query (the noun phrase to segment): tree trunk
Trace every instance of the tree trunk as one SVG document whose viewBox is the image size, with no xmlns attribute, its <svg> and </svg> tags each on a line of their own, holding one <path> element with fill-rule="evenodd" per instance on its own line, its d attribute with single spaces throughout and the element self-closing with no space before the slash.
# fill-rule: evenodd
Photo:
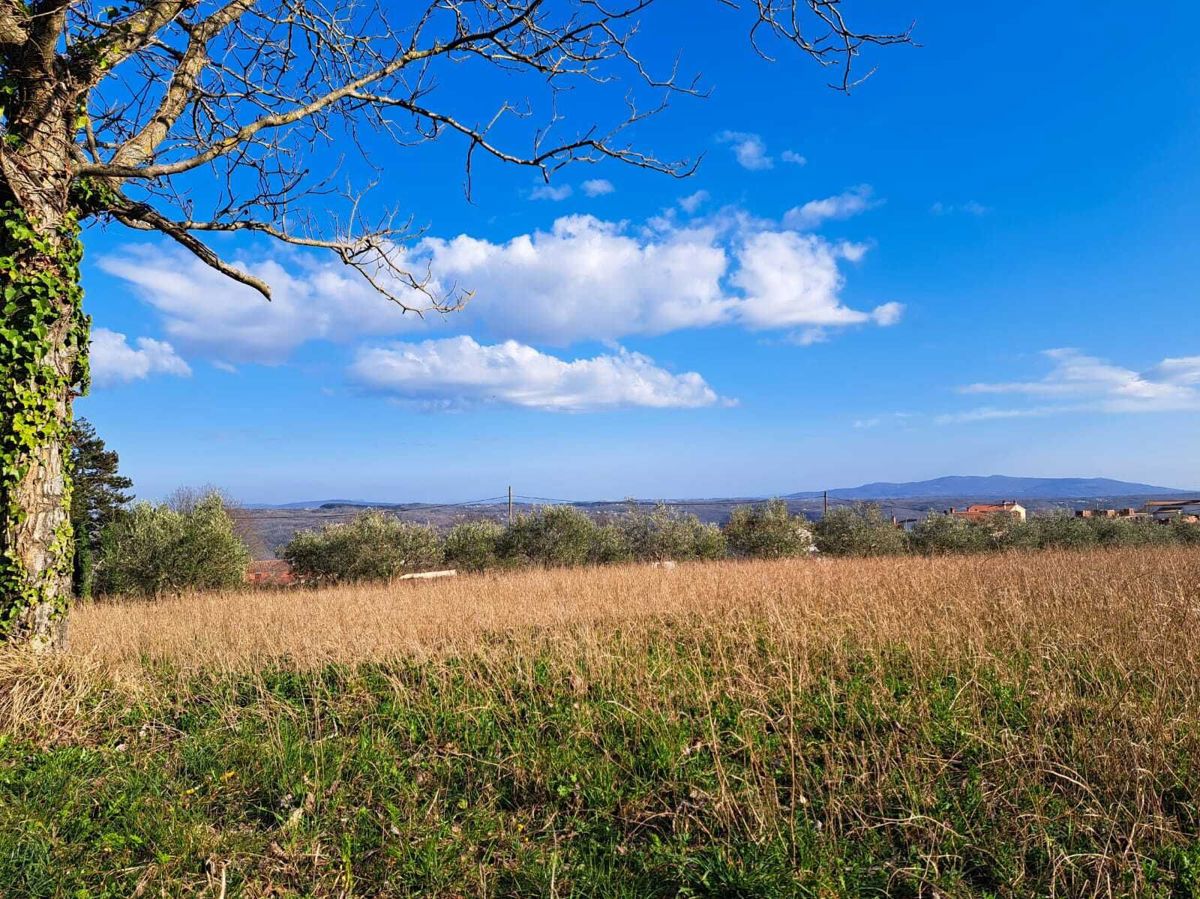
<svg viewBox="0 0 1200 899">
<path fill-rule="evenodd" d="M 70 519 L 70 481 L 67 442 L 73 396 L 86 385 L 88 323 L 81 306 L 79 226 L 71 199 L 71 98 L 62 94 L 62 85 L 50 84 L 36 98 L 36 111 L 12 119 L 16 131 L 0 162 L 0 303 L 4 312 L 0 322 L 0 638 L 45 650 L 65 646 L 67 605 L 70 597 L 73 549 Z"/>
</svg>

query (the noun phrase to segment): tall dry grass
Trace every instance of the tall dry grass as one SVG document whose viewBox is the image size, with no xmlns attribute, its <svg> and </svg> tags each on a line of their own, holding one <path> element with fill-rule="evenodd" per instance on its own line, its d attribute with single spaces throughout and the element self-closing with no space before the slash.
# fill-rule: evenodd
<svg viewBox="0 0 1200 899">
<path fill-rule="evenodd" d="M 670 571 L 642 565 L 487 574 L 454 579 L 277 592 L 249 591 L 185 596 L 157 601 L 100 602 L 77 607 L 70 618 L 70 660 L 113 670 L 159 660 L 181 669 L 249 669 L 283 660 L 300 667 L 466 652 L 499 632 L 539 640 L 574 633 L 652 628 L 667 620 L 724 626 L 737 620 L 766 618 L 788 640 L 814 645 L 850 638 L 865 648 L 895 643 L 912 647 L 1002 653 L 1047 645 L 1084 648 L 1115 661 L 1194 672 L 1200 644 L 1195 638 L 1200 614 L 1200 552 L 1183 548 L 1099 552 L 1052 552 L 954 557 L 759 561 L 691 564 Z"/>
<path fill-rule="evenodd" d="M 1189 703 L 1200 697 L 1200 552 L 1175 548 L 955 556 L 694 563 L 669 570 L 640 565 L 485 574 L 442 580 L 276 591 L 254 590 L 188 595 L 156 601 L 110 601 L 79 605 L 71 614 L 69 652 L 58 657 L 0 656 L 0 729 L 77 720 L 74 710 L 101 697 L 120 704 L 161 678 L 257 671 L 274 665 L 310 671 L 329 664 L 499 656 L 503 662 L 548 651 L 568 667 L 621 649 L 620 676 L 635 677 L 639 647 L 665 633 L 739 651 L 766 629 L 796 666 L 815 654 L 900 647 L 919 656 L 968 659 L 974 663 L 1021 658 L 1067 658 L 1098 671 L 1131 673 Z"/>
<path fill-rule="evenodd" d="M 189 771 L 180 754 L 205 739 L 220 784 L 249 783 L 260 758 L 268 761 L 247 798 L 222 798 L 235 824 L 206 838 L 205 851 L 231 860 L 252 896 L 281 881 L 313 895 L 341 895 L 352 879 L 379 887 L 398 874 L 382 854 L 355 855 L 344 869 L 317 866 L 310 842 L 274 844 L 281 830 L 253 823 L 279 773 L 301 767 L 312 783 L 313 842 L 328 846 L 353 806 L 383 817 L 381 790 L 397 808 L 389 819 L 400 843 L 416 845 L 444 820 L 467 829 L 438 837 L 457 847 L 438 870 L 455 884 L 536 873 L 572 848 L 559 828 L 604 825 L 576 860 L 636 856 L 650 882 L 660 875 L 649 832 L 681 841 L 680 890 L 699 860 L 725 870 L 703 847 L 721 845 L 734 867 L 779 849 L 762 868 L 835 886 L 850 858 L 864 884 L 878 865 L 887 887 L 911 895 L 1138 895 L 1166 886 L 1184 896 L 1198 845 L 1196 758 L 1200 758 L 1200 552 L 1183 548 L 951 557 L 706 563 L 666 570 L 640 566 L 487 575 L 444 581 L 283 592 L 245 592 L 80 606 L 71 617 L 71 650 L 62 658 L 0 658 L 0 730 L 44 744 L 122 742 L 136 758 L 175 759 L 172 770 Z M 411 782 L 427 784 L 408 805 L 376 780 L 398 759 L 412 766 Z M 173 863 L 144 869 L 169 891 L 189 882 L 188 849 Z M 307 752 L 335 745 L 342 754 L 331 772 L 303 767 Z M 515 840 L 465 835 L 482 817 Z M 212 724 L 183 723 L 192 704 L 217 714 Z M 455 867 L 484 846 L 488 865 Z M 140 707 L 136 725 L 124 723 L 129 706 Z M 356 676 L 353 664 L 386 662 Z M 476 894 L 462 885 L 442 895 Z"/>
</svg>

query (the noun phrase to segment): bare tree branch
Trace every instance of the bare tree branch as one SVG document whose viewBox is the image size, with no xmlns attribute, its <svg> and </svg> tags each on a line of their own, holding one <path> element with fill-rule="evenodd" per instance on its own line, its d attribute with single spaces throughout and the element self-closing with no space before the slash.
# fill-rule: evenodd
<svg viewBox="0 0 1200 899">
<path fill-rule="evenodd" d="M 110 210 L 113 217 L 123 224 L 137 230 L 156 231 L 166 235 L 191 252 L 206 264 L 235 281 L 251 287 L 269 301 L 271 297 L 271 287 L 262 280 L 222 260 L 217 253 L 193 235 L 179 223 L 171 221 L 146 204 L 130 203 L 123 205 L 115 206 Z"/>
<path fill-rule="evenodd" d="M 704 96 L 697 79 L 681 77 L 678 56 L 660 72 L 636 53 L 639 18 L 659 0 L 426 0 L 402 12 L 383 0 L 137 0 L 115 12 L 104 0 L 41 0 L 28 8 L 18 0 L 0 0 L 0 59 L 23 53 L 28 68 L 49 70 L 86 114 L 78 125 L 69 178 L 104 185 L 109 200 L 91 210 L 137 230 L 162 232 L 223 273 L 269 297 L 262 281 L 226 262 L 197 235 L 239 231 L 335 253 L 383 294 L 412 312 L 458 309 L 465 295 L 439 296 L 427 276 L 405 270 L 402 249 L 411 232 L 384 224 L 362 229 L 358 212 L 361 194 L 338 194 L 352 211 L 344 229 L 323 225 L 309 211 L 328 206 L 330 174 L 309 172 L 314 145 L 357 151 L 373 166 L 372 142 L 382 135 L 402 148 L 454 136 L 463 141 L 467 197 L 480 154 L 501 163 L 535 169 L 546 179 L 566 164 L 609 160 L 682 178 L 695 171 L 697 161 L 662 159 L 635 143 L 636 125 L 661 112 L 673 95 Z M 714 0 L 745 14 L 752 45 L 764 57 L 783 45 L 841 73 L 834 88 L 847 91 L 860 81 L 853 68 L 866 46 L 909 42 L 909 33 L 861 33 L 846 23 L 841 0 Z M 624 110 L 607 123 L 590 119 L 566 134 L 569 117 L 561 111 L 577 86 L 621 84 Z M 488 87 L 477 97 L 443 89 L 443 79 L 466 77 Z M 497 94 L 493 113 L 479 117 L 479 99 Z M 0 148 L 0 172 L 10 171 L 9 150 Z M 541 97 L 516 99 L 521 84 Z M 63 103 L 58 94 L 46 94 L 42 104 Z M 428 304 L 417 309 L 408 298 L 422 295 Z"/>
</svg>

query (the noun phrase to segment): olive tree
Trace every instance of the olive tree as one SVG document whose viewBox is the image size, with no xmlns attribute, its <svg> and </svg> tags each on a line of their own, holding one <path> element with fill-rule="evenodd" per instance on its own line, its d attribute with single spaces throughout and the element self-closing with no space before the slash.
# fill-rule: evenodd
<svg viewBox="0 0 1200 899">
<path fill-rule="evenodd" d="M 738 506 L 733 509 L 729 520 L 724 527 L 724 533 L 730 549 L 737 556 L 753 558 L 780 558 L 803 555 L 811 551 L 813 544 L 813 535 L 805 517 L 790 515 L 786 501 L 774 499 L 759 506 Z"/>
<path fill-rule="evenodd" d="M 443 562 L 444 550 L 441 538 L 432 526 L 401 521 L 393 515 L 379 510 L 368 510 L 348 522 L 330 524 L 320 529 L 297 533 L 281 550 L 281 556 L 302 580 L 312 583 L 336 583 L 391 579 L 402 574 L 432 570 Z"/>
<path fill-rule="evenodd" d="M 908 547 L 907 535 L 887 519 L 876 504 L 865 504 L 832 509 L 814 526 L 816 545 L 822 553 L 845 556 L 869 556 L 890 555 L 904 553 Z"/>
<path fill-rule="evenodd" d="M 545 175 L 569 163 L 614 160 L 682 177 L 694 169 L 690 160 L 663 160 L 636 145 L 631 126 L 660 110 L 672 94 L 701 94 L 703 88 L 671 62 L 637 55 L 639 19 L 661 0 L 221 0 L 0 0 L 0 265 L 4 312 L 0 328 L 0 637 L 44 647 L 62 644 L 71 577 L 70 476 L 66 448 L 73 399 L 88 388 L 89 321 L 83 310 L 80 273 L 84 228 L 94 222 L 164 235 L 218 271 L 270 298 L 270 285 L 224 258 L 209 237 L 238 231 L 332 253 L 361 274 L 384 297 L 416 313 L 457 309 L 468 294 L 438 292 L 424 273 L 406 268 L 407 219 L 395 211 L 374 215 L 356 183 L 337 196 L 340 156 L 377 140 L 393 140 L 398 150 L 447 137 L 457 138 L 465 158 L 468 193 L 472 169 L 483 156 Z M 788 48 L 834 69 L 833 87 L 847 91 L 857 77 L 851 65 L 865 46 L 907 41 L 907 34 L 872 34 L 848 23 L 842 0 L 708 0 L 739 16 L 763 56 Z M 582 95 L 615 100 L 611 115 L 593 101 L 583 121 L 572 112 Z M 477 107 L 495 91 L 502 95 L 486 114 Z"/>
<path fill-rule="evenodd" d="M 250 552 L 237 534 L 223 496 L 212 490 L 181 503 L 174 499 L 162 504 L 138 503 L 130 511 L 107 526 L 102 541 L 101 586 L 105 593 L 154 597 L 196 589 L 216 589 L 232 587 L 242 583 Z"/>
</svg>

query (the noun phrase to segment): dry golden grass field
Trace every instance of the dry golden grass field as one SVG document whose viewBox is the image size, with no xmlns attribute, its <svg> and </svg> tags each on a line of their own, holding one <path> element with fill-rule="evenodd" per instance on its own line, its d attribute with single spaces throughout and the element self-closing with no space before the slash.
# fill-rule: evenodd
<svg viewBox="0 0 1200 899">
<path fill-rule="evenodd" d="M 159 658 L 185 668 L 223 669 L 255 667 L 285 658 L 302 667 L 471 651 L 498 633 L 575 643 L 590 631 L 655 629 L 665 620 L 718 631 L 761 620 L 799 651 L 849 638 L 864 646 L 902 645 L 986 654 L 1077 645 L 1093 646 L 1098 660 L 1159 660 L 1167 671 L 1193 672 L 1200 648 L 1192 639 L 1200 610 L 1200 553 L 1185 548 L 1156 551 L 1038 553 L 964 557 L 798 560 L 705 563 L 664 570 L 644 565 L 517 572 L 311 590 L 253 591 L 169 598 L 154 602 L 98 603 L 77 607 L 70 622 L 71 661 L 116 670 Z"/>
<path fill-rule="evenodd" d="M 1200 551 L 1159 549 L 953 557 L 738 562 L 501 573 L 432 582 L 186 596 L 154 602 L 95 603 L 74 610 L 65 657 L 0 656 L 0 895 L 13 896 L 237 895 L 354 896 L 1200 896 Z"/>
</svg>

